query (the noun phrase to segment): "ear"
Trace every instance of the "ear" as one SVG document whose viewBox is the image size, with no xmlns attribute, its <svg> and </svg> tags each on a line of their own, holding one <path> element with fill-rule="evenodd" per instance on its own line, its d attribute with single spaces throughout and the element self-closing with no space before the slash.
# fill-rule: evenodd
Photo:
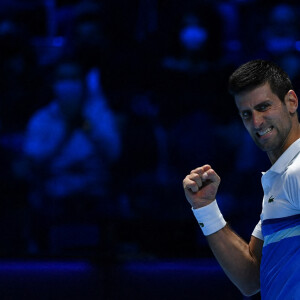
<svg viewBox="0 0 300 300">
<path fill-rule="evenodd" d="M 297 111 L 298 105 L 298 98 L 294 90 L 289 90 L 285 97 L 285 102 L 288 109 L 291 114 L 293 114 Z"/>
</svg>

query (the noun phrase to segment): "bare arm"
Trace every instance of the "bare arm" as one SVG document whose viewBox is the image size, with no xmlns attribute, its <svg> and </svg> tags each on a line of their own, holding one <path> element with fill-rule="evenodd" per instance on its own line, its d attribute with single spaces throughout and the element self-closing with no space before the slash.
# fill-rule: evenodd
<svg viewBox="0 0 300 300">
<path fill-rule="evenodd" d="M 240 290 L 245 295 L 249 296 L 257 293 L 260 289 L 260 264 L 263 241 L 252 236 L 249 245 L 226 225 L 224 228 L 212 234 L 207 236 L 208 243 L 220 265 L 231 280 Z M 194 209 L 206 206 L 215 200 L 220 180 L 219 176 L 215 172 L 209 165 L 205 165 L 205 166 L 192 170 L 190 174 L 184 179 L 183 184 L 186 197 L 189 202 Z"/>
<path fill-rule="evenodd" d="M 227 225 L 223 229 L 211 235 L 207 236 L 207 239 L 210 247 L 216 258 L 226 274 L 230 279 L 240 290 L 245 296 L 250 296 L 260 291 L 260 264 L 262 247 L 263 241 L 252 236 L 249 244 L 248 244 L 231 230 Z"/>
</svg>

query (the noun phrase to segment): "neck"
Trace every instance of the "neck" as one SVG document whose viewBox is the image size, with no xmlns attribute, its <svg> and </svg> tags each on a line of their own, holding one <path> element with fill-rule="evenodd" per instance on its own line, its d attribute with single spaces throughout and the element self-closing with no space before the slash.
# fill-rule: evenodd
<svg viewBox="0 0 300 300">
<path fill-rule="evenodd" d="M 295 124 L 292 128 L 292 129 L 290 133 L 285 140 L 279 150 L 273 151 L 268 152 L 267 154 L 272 165 L 276 162 L 281 155 L 289 148 L 289 146 L 293 144 L 296 140 L 300 138 L 300 125 L 298 119 L 297 120 L 297 124 L 295 121 Z"/>
</svg>

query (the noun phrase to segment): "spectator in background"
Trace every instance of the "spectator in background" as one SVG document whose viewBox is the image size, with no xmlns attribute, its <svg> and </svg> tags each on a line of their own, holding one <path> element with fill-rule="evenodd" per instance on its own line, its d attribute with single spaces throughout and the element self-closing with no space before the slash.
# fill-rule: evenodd
<svg viewBox="0 0 300 300">
<path fill-rule="evenodd" d="M 234 114 L 235 110 L 228 106 L 220 92 L 225 84 L 223 77 L 226 73 L 226 67 L 223 63 L 221 55 L 221 18 L 213 5 L 196 4 L 181 11 L 177 18 L 173 18 L 173 23 L 166 25 L 168 29 L 164 35 L 165 39 L 160 46 L 166 50 L 162 56 L 160 70 L 156 82 L 156 94 L 159 100 L 161 122 L 167 131 L 168 141 L 168 163 L 177 170 L 178 176 L 185 172 L 187 164 L 191 166 L 200 159 L 205 157 L 209 161 L 217 159 L 217 147 L 215 147 L 216 124 L 220 126 L 232 122 L 231 118 Z M 199 134 L 199 129 L 207 136 L 205 145 L 199 147 L 200 151 L 193 153 L 186 147 L 187 143 L 194 142 L 194 137 Z M 218 160 L 221 165 L 226 165 L 226 160 Z M 235 152 L 228 150 L 227 154 L 232 156 Z M 185 132 L 184 139 L 177 139 Z M 229 114 L 223 114 L 226 109 Z M 213 27 L 211 22 L 212 18 L 214 22 Z M 215 109 L 217 105 L 220 109 Z"/>
<path fill-rule="evenodd" d="M 65 37 L 66 43 L 65 42 L 64 52 L 67 56 L 71 56 L 77 59 L 80 63 L 88 78 L 91 76 L 93 77 L 92 73 L 97 73 L 96 77 L 102 75 L 102 70 L 108 59 L 109 39 L 107 38 L 105 20 L 105 9 L 102 1 L 85 0 L 70 5 L 63 5 L 57 9 L 58 27 L 58 32 Z M 103 78 L 101 78 L 98 88 L 102 90 Z"/>
<path fill-rule="evenodd" d="M 121 150 L 120 138 L 114 114 L 109 107 L 106 99 L 99 88 L 100 83 L 96 73 L 89 74 L 90 78 L 86 78 L 81 65 L 71 60 L 63 60 L 57 64 L 54 74 L 53 89 L 55 97 L 51 103 L 37 111 L 29 121 L 24 144 L 24 152 L 30 162 L 30 182 L 31 186 L 30 197 L 30 202 L 33 209 L 42 220 L 41 216 L 47 216 L 54 219 L 81 218 L 108 216 L 114 207 L 111 189 L 111 166 L 119 157 Z"/>
<path fill-rule="evenodd" d="M 281 67 L 285 69 L 291 78 L 296 83 L 300 78 L 300 61 L 299 52 L 300 48 L 299 43 L 300 37 L 300 33 L 297 22 L 299 15 L 299 9 L 296 5 L 281 3 L 268 8 L 268 13 L 267 24 L 263 25 L 261 36 L 266 54 L 267 58 L 277 62 Z"/>
<path fill-rule="evenodd" d="M 182 117 L 200 107 L 202 111 L 209 112 L 212 102 L 216 102 L 216 92 L 213 96 L 210 92 L 210 87 L 213 88 L 220 78 L 218 74 L 220 59 L 220 19 L 216 12 L 212 6 L 199 5 L 189 10 L 184 10 L 178 17 L 173 19 L 173 23 L 169 24 L 161 45 L 166 53 L 162 54 L 160 74 L 158 84 L 158 91 L 161 96 L 162 114 L 162 118 L 169 124 L 174 124 Z M 212 18 L 214 19 L 214 26 L 208 21 Z M 199 95 L 201 95 L 201 105 L 196 105 L 199 101 Z"/>
<path fill-rule="evenodd" d="M 70 42 L 74 52 L 85 68 L 88 70 L 94 67 L 102 68 L 106 60 L 108 45 L 108 39 L 106 35 L 104 18 L 105 12 L 101 2 L 94 1 L 88 0 L 90 1 L 81 1 L 76 5 L 74 7 L 74 24 Z"/>
</svg>

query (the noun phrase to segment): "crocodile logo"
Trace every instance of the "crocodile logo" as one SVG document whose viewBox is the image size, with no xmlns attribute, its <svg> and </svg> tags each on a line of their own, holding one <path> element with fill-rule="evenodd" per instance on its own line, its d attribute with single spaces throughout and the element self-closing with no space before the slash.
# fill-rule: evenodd
<svg viewBox="0 0 300 300">
<path fill-rule="evenodd" d="M 274 202 L 274 197 L 272 196 L 268 199 L 268 203 L 270 203 Z"/>
</svg>

